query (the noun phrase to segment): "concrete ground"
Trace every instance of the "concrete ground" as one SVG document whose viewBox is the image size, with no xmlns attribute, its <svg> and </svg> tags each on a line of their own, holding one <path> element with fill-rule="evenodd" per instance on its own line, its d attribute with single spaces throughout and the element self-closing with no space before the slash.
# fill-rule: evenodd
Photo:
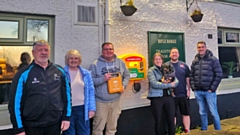
<svg viewBox="0 0 240 135">
<path fill-rule="evenodd" d="M 192 129 L 190 133 L 181 133 L 181 135 L 186 135 L 184 134 L 189 135 L 240 135 L 240 116 L 236 117 L 230 119 L 226 119 L 221 121 L 222 130 L 218 131 L 214 130 L 214 129 L 213 125 L 209 125 L 208 130 L 206 131 L 201 131 L 200 128 L 194 129 Z"/>
</svg>

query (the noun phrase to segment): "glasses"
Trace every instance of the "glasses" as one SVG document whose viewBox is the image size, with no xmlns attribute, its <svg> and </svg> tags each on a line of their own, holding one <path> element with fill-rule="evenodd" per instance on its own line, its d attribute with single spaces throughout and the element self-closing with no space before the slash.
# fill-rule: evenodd
<svg viewBox="0 0 240 135">
<path fill-rule="evenodd" d="M 199 46 L 196 48 L 200 49 L 201 48 L 205 48 L 205 46 Z"/>
<path fill-rule="evenodd" d="M 103 48 L 104 51 L 109 51 L 107 50 L 111 51 L 115 49 L 112 48 Z"/>
</svg>

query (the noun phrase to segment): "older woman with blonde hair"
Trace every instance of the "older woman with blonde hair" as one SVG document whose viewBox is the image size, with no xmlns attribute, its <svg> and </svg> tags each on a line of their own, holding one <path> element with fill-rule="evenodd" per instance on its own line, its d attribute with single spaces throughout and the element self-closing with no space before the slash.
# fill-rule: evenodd
<svg viewBox="0 0 240 135">
<path fill-rule="evenodd" d="M 72 115 L 70 121 L 70 125 L 69 129 L 63 132 L 63 135 L 90 135 L 90 124 L 89 119 L 93 117 L 95 114 L 96 108 L 94 88 L 93 82 L 89 71 L 81 67 L 80 65 L 82 61 L 82 58 L 78 50 L 70 50 L 66 53 L 65 58 L 65 64 L 66 64 L 65 68 L 64 68 L 67 74 L 70 85 L 71 83 L 72 104 Z"/>
</svg>

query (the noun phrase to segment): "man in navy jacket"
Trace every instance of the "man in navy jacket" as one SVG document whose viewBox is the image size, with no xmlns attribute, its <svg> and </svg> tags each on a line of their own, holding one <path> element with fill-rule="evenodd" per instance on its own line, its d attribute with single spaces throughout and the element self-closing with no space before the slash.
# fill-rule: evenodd
<svg viewBox="0 0 240 135">
<path fill-rule="evenodd" d="M 190 77 L 190 85 L 192 90 L 193 90 L 199 106 L 199 111 L 201 118 L 201 130 L 207 130 L 208 124 L 208 117 L 207 112 L 209 111 L 205 108 L 208 106 L 212 116 L 215 130 L 220 130 L 221 128 L 220 124 L 220 120 L 217 108 L 217 100 L 216 91 L 220 82 L 221 82 L 222 76 L 222 69 L 219 60 L 214 56 L 213 55 L 211 51 L 207 49 L 205 41 L 201 41 L 197 43 L 197 47 L 198 53 L 193 61 L 191 66 Z"/>
<path fill-rule="evenodd" d="M 41 40 L 34 43 L 32 52 L 34 59 L 32 63 L 18 71 L 14 78 L 10 89 L 9 102 L 9 109 L 11 121 L 13 125 L 14 134 L 21 135 L 60 135 L 61 130 L 65 130 L 68 129 L 70 123 L 69 120 L 71 113 L 71 98 L 70 87 L 65 74 L 64 70 L 59 66 L 52 63 L 48 60 L 50 55 L 50 46 L 45 40 Z"/>
</svg>

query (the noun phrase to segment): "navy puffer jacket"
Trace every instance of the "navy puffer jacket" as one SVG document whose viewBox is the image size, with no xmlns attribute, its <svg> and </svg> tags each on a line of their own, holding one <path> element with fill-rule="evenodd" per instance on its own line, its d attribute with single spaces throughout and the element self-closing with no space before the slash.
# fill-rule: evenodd
<svg viewBox="0 0 240 135">
<path fill-rule="evenodd" d="M 204 57 L 202 59 L 199 54 L 196 55 L 194 60 L 193 61 L 191 66 L 190 77 L 190 84 L 193 91 L 196 90 L 201 90 L 206 91 L 211 90 L 214 92 L 215 92 L 218 86 L 221 81 L 222 77 L 222 69 L 218 59 L 214 56 L 210 50 L 206 50 L 206 53 Z"/>
</svg>

